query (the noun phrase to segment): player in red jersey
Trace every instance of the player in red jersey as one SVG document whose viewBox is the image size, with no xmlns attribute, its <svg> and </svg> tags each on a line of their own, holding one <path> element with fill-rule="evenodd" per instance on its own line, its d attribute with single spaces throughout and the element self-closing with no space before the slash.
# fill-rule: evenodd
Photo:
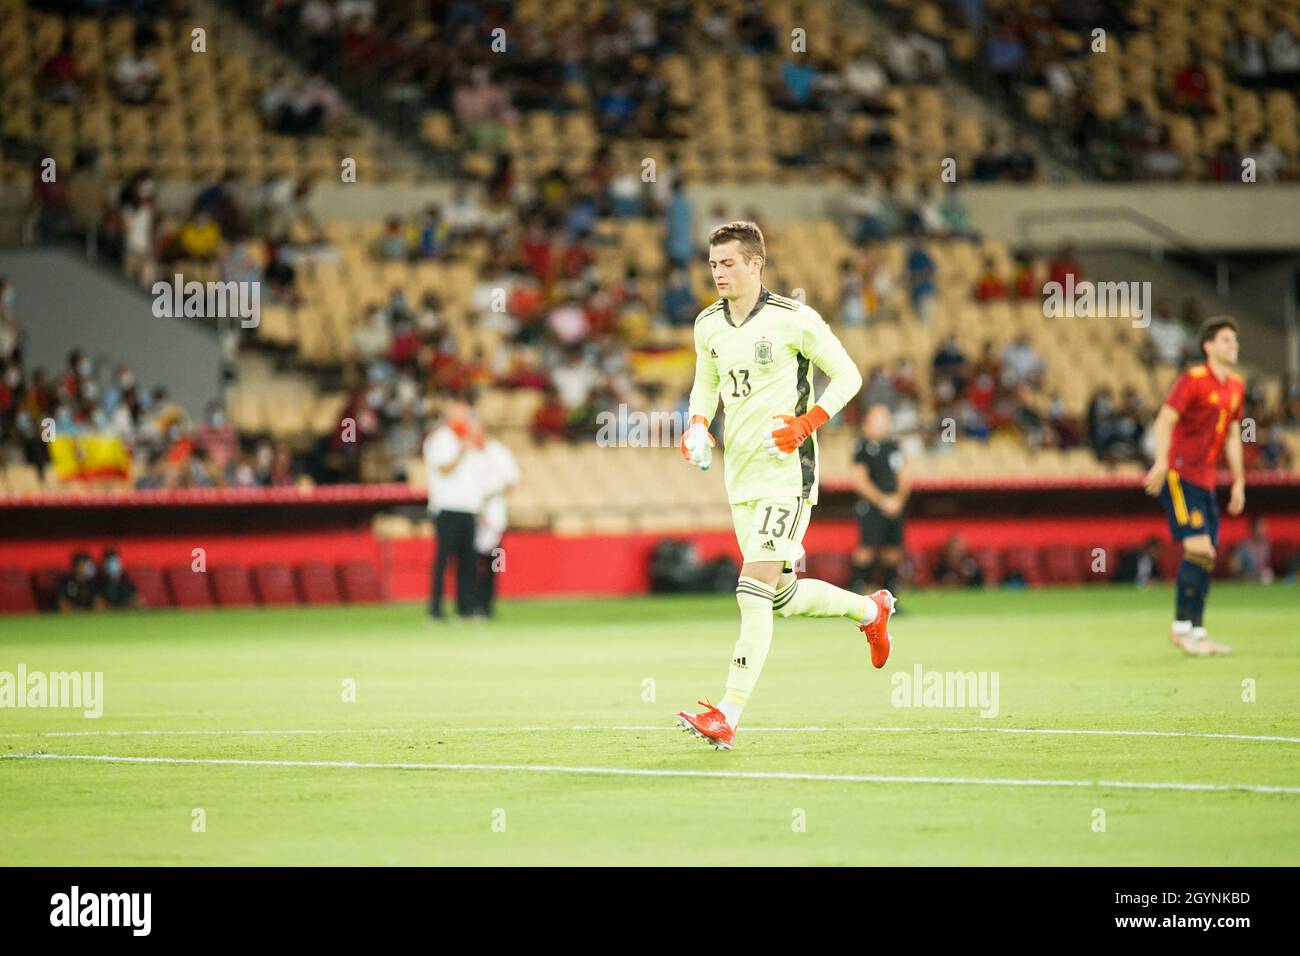
<svg viewBox="0 0 1300 956">
<path fill-rule="evenodd" d="M 1237 363 L 1239 345 L 1236 322 L 1228 316 L 1216 316 L 1204 322 L 1198 340 L 1206 361 L 1193 367 L 1179 377 L 1159 411 L 1154 424 L 1155 460 L 1143 483 L 1148 494 L 1159 499 L 1166 509 L 1174 541 L 1181 541 L 1184 551 L 1176 579 L 1176 612 L 1169 639 L 1189 655 L 1228 654 L 1231 648 L 1211 642 L 1202 620 L 1216 555 L 1219 515 L 1215 491 L 1215 465 L 1223 449 L 1232 475 L 1228 514 L 1241 515 L 1246 500 L 1240 424 L 1244 397 L 1244 381 L 1228 370 Z"/>
</svg>

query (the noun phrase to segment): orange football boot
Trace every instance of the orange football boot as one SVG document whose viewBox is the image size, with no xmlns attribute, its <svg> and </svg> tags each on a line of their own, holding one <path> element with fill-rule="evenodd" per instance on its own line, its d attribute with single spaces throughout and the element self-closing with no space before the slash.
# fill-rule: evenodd
<svg viewBox="0 0 1300 956">
<path fill-rule="evenodd" d="M 696 701 L 707 710 L 696 714 L 681 712 L 677 715 L 677 723 L 686 731 L 709 742 L 715 749 L 732 750 L 735 730 L 728 723 L 723 712 L 706 701 Z"/>
<path fill-rule="evenodd" d="M 868 596 L 877 606 L 877 614 L 870 623 L 859 625 L 859 629 L 863 632 L 871 649 L 871 657 L 874 667 L 878 669 L 884 667 L 889 658 L 891 650 L 891 640 L 888 630 L 888 622 L 894 610 L 896 600 L 890 591 L 881 589 Z"/>
</svg>

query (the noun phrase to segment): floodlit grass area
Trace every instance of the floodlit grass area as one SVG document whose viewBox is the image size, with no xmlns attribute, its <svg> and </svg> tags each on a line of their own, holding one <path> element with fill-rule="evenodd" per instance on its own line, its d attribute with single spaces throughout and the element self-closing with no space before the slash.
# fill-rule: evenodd
<svg viewBox="0 0 1300 956">
<path fill-rule="evenodd" d="M 1232 657 L 1186 659 L 1167 642 L 1170 591 L 1114 588 L 903 594 L 894 624 L 895 654 L 884 671 L 873 670 L 862 637 L 847 621 L 777 620 L 773 649 L 731 752 L 717 752 L 674 728 L 675 712 L 721 696 L 738 620 L 732 597 L 506 602 L 496 622 L 427 627 L 417 605 L 358 608 L 136 613 L 0 618 L 0 672 L 103 672 L 103 715 L 95 720 L 69 709 L 0 707 L 0 865 L 853 864 L 1297 865 L 1300 858 L 1300 591 L 1215 584 L 1208 621 L 1215 639 L 1236 648 Z M 985 702 L 924 695 L 926 683 L 952 674 L 984 680 Z"/>
</svg>

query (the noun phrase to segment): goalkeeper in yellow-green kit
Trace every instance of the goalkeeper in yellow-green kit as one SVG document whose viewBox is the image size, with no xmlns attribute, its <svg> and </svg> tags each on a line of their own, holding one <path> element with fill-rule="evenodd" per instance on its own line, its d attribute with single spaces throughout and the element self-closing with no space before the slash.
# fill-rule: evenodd
<svg viewBox="0 0 1300 956">
<path fill-rule="evenodd" d="M 699 313 L 695 321 L 696 375 L 690 397 L 690 421 L 680 447 L 687 461 L 705 470 L 710 465 L 714 441 L 707 428 L 721 397 L 725 411 L 725 479 L 743 562 L 737 588 L 741 624 L 723 696 L 717 707 L 700 700 L 705 711 L 678 714 L 678 724 L 720 749 L 731 749 L 742 710 L 755 686 L 771 644 L 775 616 L 840 617 L 852 621 L 866 636 L 874 666 L 883 667 L 891 651 L 887 625 L 894 608 L 894 595 L 884 589 L 866 597 L 816 579 L 795 577 L 794 564 L 805 554 L 802 542 L 818 494 L 819 462 L 815 431 L 848 403 L 862 387 L 862 376 L 838 339 L 816 311 L 800 302 L 768 291 L 761 282 L 766 253 L 762 233 L 754 222 L 736 221 L 718 227 L 709 235 L 709 263 L 720 299 Z M 811 370 L 814 364 L 829 376 L 829 383 L 813 404 Z"/>
</svg>

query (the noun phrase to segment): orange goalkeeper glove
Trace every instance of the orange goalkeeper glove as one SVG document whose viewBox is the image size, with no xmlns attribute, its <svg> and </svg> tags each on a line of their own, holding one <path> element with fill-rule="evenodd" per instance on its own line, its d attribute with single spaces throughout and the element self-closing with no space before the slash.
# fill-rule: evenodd
<svg viewBox="0 0 1300 956">
<path fill-rule="evenodd" d="M 782 460 L 800 447 L 815 430 L 828 421 L 830 416 L 817 404 L 807 413 L 800 416 L 779 415 L 772 419 L 772 431 L 764 438 L 764 445 L 772 456 Z"/>
</svg>

